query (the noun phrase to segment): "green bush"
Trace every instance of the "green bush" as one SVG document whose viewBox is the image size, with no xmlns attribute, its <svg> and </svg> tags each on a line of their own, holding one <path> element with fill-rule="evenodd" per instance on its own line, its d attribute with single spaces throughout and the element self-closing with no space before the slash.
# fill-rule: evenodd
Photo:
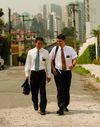
<svg viewBox="0 0 100 127">
<path fill-rule="evenodd" d="M 93 63 L 97 65 L 100 65 L 100 57 L 96 59 L 94 59 Z"/>
<path fill-rule="evenodd" d="M 22 55 L 17 58 L 18 62 L 19 62 L 24 65 L 25 65 L 26 57 L 27 54 L 26 53 L 22 53 Z"/>
<path fill-rule="evenodd" d="M 76 65 L 78 66 L 75 66 L 74 71 L 75 72 L 81 75 L 85 75 L 85 76 L 90 74 L 90 72 L 81 66 L 80 65 Z"/>
<path fill-rule="evenodd" d="M 78 63 L 81 64 L 89 64 L 93 62 L 93 61 L 96 57 L 96 51 L 95 44 L 91 45 L 88 46 L 88 47 L 84 52 L 78 59 Z"/>
</svg>

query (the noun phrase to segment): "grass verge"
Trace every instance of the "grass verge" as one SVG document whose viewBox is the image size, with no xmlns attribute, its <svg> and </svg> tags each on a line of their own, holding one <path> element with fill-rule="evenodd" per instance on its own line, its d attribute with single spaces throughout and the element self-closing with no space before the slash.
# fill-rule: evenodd
<svg viewBox="0 0 100 127">
<path fill-rule="evenodd" d="M 90 72 L 84 68 L 79 65 L 76 65 L 75 69 L 74 67 L 74 72 L 78 73 L 78 74 L 86 76 L 90 75 Z"/>
</svg>

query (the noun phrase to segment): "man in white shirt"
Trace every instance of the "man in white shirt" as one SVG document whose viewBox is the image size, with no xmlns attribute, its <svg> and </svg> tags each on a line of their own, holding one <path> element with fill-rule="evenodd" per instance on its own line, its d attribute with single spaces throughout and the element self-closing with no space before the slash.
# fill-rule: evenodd
<svg viewBox="0 0 100 127">
<path fill-rule="evenodd" d="M 40 89 L 40 113 L 41 115 L 45 115 L 46 112 L 45 111 L 47 103 L 46 90 L 46 79 L 48 83 L 49 82 L 51 78 L 51 66 L 49 52 L 43 48 L 42 49 L 42 45 L 44 41 L 45 40 L 41 37 L 37 37 L 35 41 L 35 48 L 32 49 L 28 51 L 28 53 L 25 66 L 25 72 L 26 78 L 29 78 L 30 76 L 30 81 L 31 89 L 32 99 L 35 111 L 36 110 L 38 110 L 38 93 Z"/>
<path fill-rule="evenodd" d="M 57 89 L 57 99 L 59 110 L 58 109 L 57 114 L 62 115 L 64 114 L 64 111 L 68 111 L 67 105 L 68 106 L 70 102 L 70 88 L 72 75 L 71 71 L 75 65 L 77 60 L 77 55 L 75 51 L 72 47 L 65 45 L 65 36 L 61 34 L 57 36 L 57 40 L 58 50 L 56 45 L 55 47 L 54 47 L 50 53 L 51 60 L 51 64 L 52 70 L 54 77 Z M 55 65 L 54 67 L 54 62 L 53 62 L 55 59 Z"/>
</svg>

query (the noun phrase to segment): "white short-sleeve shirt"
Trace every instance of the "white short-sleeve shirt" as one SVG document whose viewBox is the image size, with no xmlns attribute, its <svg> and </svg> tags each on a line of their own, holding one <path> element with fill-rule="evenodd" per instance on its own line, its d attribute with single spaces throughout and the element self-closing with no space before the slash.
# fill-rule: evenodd
<svg viewBox="0 0 100 127">
<path fill-rule="evenodd" d="M 51 68 L 50 59 L 49 52 L 45 49 L 42 48 L 39 50 L 40 54 L 40 61 L 39 70 L 46 70 L 47 76 L 47 77 L 51 77 Z M 33 71 L 31 70 L 35 71 L 35 61 L 37 52 L 37 48 L 34 48 L 28 51 L 26 62 L 25 65 L 25 75 L 28 76 L 30 75 L 30 71 Z"/>
<path fill-rule="evenodd" d="M 68 67 L 72 65 L 72 60 L 76 58 L 77 58 L 77 54 L 73 48 L 69 46 L 67 46 L 65 45 L 63 49 L 66 63 L 66 69 L 69 70 L 69 68 Z M 61 47 L 59 47 L 56 54 L 55 63 L 55 68 L 61 70 L 62 70 L 62 66 L 61 57 Z M 51 50 L 50 55 L 50 59 L 53 60 L 55 55 L 56 46 Z"/>
</svg>

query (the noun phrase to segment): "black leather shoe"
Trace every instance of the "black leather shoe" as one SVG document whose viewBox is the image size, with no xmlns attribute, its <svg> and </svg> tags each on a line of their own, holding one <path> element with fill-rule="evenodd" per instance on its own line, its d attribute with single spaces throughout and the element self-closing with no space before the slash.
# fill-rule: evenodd
<svg viewBox="0 0 100 127">
<path fill-rule="evenodd" d="M 34 108 L 37 112 L 38 108 L 38 105 L 35 105 L 34 103 Z"/>
<path fill-rule="evenodd" d="M 68 108 L 66 106 L 64 109 L 65 112 L 69 112 Z"/>
<path fill-rule="evenodd" d="M 56 113 L 59 115 L 64 115 L 64 111 L 61 109 L 59 109 Z"/>
<path fill-rule="evenodd" d="M 40 111 L 41 116 L 42 115 L 46 115 L 46 112 L 44 111 Z"/>
</svg>

